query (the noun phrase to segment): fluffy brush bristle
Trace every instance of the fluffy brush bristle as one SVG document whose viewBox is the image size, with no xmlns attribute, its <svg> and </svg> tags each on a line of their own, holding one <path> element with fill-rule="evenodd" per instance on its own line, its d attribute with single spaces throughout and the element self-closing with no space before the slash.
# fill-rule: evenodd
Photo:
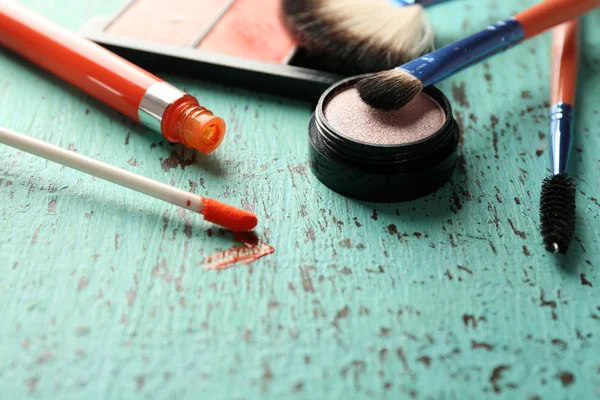
<svg viewBox="0 0 600 400">
<path fill-rule="evenodd" d="M 556 253 L 566 254 L 573 237 L 575 229 L 576 209 L 576 184 L 565 172 L 561 174 L 549 177 L 545 179 L 542 185 L 540 205 L 540 210 L 541 232 L 546 250 Z"/>
<path fill-rule="evenodd" d="M 411 74 L 403 70 L 395 69 L 380 72 L 365 78 L 360 81 L 357 86 L 361 99 L 373 108 L 384 110 L 395 110 L 403 107 L 414 99 L 423 89 L 422 82 Z"/>
<path fill-rule="evenodd" d="M 432 50 L 435 36 L 421 5 L 414 5 L 401 7 L 393 5 L 389 0 L 283 0 L 283 10 L 288 27 L 302 46 L 325 62 L 333 71 L 346 74 L 356 74 L 382 71 L 403 64 Z"/>
</svg>

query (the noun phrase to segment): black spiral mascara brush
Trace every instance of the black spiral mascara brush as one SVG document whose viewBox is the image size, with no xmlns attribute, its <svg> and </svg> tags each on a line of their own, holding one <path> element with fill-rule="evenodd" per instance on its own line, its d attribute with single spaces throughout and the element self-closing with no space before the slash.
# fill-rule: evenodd
<svg viewBox="0 0 600 400">
<path fill-rule="evenodd" d="M 552 80 L 550 130 L 549 134 L 552 175 L 544 180 L 541 191 L 540 212 L 541 232 L 546 250 L 555 253 L 566 254 L 574 235 L 576 214 L 576 185 L 572 178 L 567 174 L 567 170 L 574 136 L 574 109 L 579 59 L 579 25 L 578 20 L 574 20 L 557 27 L 554 31 L 552 65 Z"/>
</svg>

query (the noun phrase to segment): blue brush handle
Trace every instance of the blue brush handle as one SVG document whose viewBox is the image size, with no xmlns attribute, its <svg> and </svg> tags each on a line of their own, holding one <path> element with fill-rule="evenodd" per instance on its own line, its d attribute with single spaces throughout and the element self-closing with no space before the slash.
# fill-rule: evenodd
<svg viewBox="0 0 600 400">
<path fill-rule="evenodd" d="M 553 175 L 557 175 L 562 172 L 567 172 L 568 165 L 572 147 L 574 135 L 574 107 L 567 103 L 559 102 L 552 106 L 551 110 L 550 125 L 550 152 L 552 171 Z"/>
<path fill-rule="evenodd" d="M 406 71 L 416 77 L 426 86 L 432 85 L 461 70 L 467 68 L 517 44 L 524 39 L 524 31 L 522 25 L 513 18 L 490 26 L 482 31 L 409 62 L 397 68 Z"/>
<path fill-rule="evenodd" d="M 398 6 L 406 6 L 418 4 L 423 6 L 424 7 L 430 6 L 436 4 L 446 2 L 451 0 L 390 0 L 391 3 Z"/>
</svg>

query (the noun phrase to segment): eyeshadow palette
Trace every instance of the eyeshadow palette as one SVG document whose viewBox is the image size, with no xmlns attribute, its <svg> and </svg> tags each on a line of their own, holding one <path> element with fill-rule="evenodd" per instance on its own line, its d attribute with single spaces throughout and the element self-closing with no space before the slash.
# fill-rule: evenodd
<svg viewBox="0 0 600 400">
<path fill-rule="evenodd" d="M 282 20 L 279 0 L 132 0 L 113 18 L 96 17 L 84 27 L 81 34 L 140 66 L 155 72 L 165 72 L 179 74 L 229 85 L 239 85 L 254 90 L 263 91 L 305 99 L 317 100 L 328 87 L 343 78 L 329 72 L 297 46 Z"/>
</svg>

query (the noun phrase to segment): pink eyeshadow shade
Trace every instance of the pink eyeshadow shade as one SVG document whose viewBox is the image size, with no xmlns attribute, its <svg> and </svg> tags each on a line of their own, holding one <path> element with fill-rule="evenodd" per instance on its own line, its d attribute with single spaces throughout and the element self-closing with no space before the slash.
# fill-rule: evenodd
<svg viewBox="0 0 600 400">
<path fill-rule="evenodd" d="M 421 93 L 410 103 L 401 109 L 394 111 L 383 111 L 374 109 L 362 101 L 356 88 L 350 87 L 333 95 L 326 104 L 324 108 L 324 115 L 331 126 L 343 136 L 352 140 L 373 145 L 394 146 L 404 145 L 420 141 L 431 136 L 443 127 L 447 117 L 442 107 L 427 94 Z"/>
<path fill-rule="evenodd" d="M 226 5 L 227 0 L 177 0 L 173 1 L 163 0 L 137 0 L 131 4 L 117 20 L 107 28 L 106 32 L 117 35 L 184 47 L 191 45 L 199 33 L 213 22 Z"/>
<path fill-rule="evenodd" d="M 276 63 L 282 63 L 286 61 L 295 48 L 295 43 L 285 26 L 281 18 L 281 0 L 237 0 L 223 17 L 203 40 L 197 49 L 245 58 Z"/>
</svg>

